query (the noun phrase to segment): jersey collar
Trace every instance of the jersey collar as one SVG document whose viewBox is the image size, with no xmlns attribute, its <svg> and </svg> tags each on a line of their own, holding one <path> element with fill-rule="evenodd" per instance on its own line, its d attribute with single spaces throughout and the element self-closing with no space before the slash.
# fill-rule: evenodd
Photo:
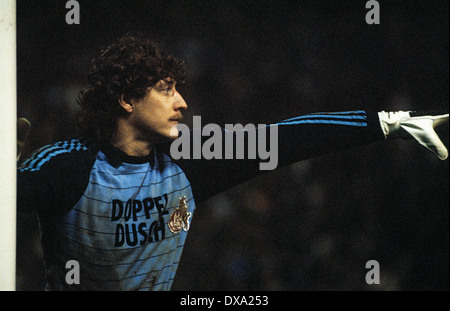
<svg viewBox="0 0 450 311">
<path fill-rule="evenodd" d="M 114 147 L 111 143 L 107 142 L 103 143 L 99 146 L 101 151 L 104 153 L 110 163 L 115 166 L 120 165 L 120 163 L 142 164 L 149 162 L 153 165 L 154 160 L 155 156 L 154 157 L 155 151 L 155 147 L 153 147 L 149 155 L 145 156 L 132 156 L 128 155 L 124 152 L 118 148 Z"/>
</svg>

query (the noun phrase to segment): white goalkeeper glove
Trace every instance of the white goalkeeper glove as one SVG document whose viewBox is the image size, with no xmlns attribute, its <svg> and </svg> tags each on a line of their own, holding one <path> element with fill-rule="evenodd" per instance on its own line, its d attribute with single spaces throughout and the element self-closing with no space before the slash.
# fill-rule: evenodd
<svg viewBox="0 0 450 311">
<path fill-rule="evenodd" d="M 448 151 L 447 149 L 438 136 L 434 129 L 438 125 L 448 121 L 449 117 L 449 114 L 433 115 L 429 113 L 423 113 L 411 111 L 407 111 L 387 112 L 383 111 L 378 113 L 380 122 L 385 138 L 392 138 L 399 137 L 407 139 L 413 138 L 420 144 L 435 153 L 439 159 L 444 160 L 448 158 Z"/>
</svg>

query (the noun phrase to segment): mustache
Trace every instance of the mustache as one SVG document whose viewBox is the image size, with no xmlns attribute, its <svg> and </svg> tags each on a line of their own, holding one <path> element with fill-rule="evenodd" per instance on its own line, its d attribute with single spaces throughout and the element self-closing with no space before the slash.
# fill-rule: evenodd
<svg viewBox="0 0 450 311">
<path fill-rule="evenodd" d="M 182 114 L 178 114 L 180 115 L 176 115 L 169 118 L 169 120 L 173 120 L 182 121 L 184 117 Z"/>
</svg>

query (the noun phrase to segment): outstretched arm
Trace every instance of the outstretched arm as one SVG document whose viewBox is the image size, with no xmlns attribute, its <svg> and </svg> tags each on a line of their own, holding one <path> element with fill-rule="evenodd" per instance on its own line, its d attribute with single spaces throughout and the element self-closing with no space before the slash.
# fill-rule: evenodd
<svg viewBox="0 0 450 311">
<path fill-rule="evenodd" d="M 435 132 L 434 127 L 448 120 L 448 114 L 435 116 L 430 114 L 421 114 L 414 112 L 388 112 L 370 113 L 360 110 L 358 111 L 316 113 L 300 116 L 265 126 L 258 126 L 255 131 L 257 144 L 261 142 L 259 138 L 263 135 L 266 143 L 265 150 L 276 148 L 276 165 L 272 169 L 338 151 L 369 144 L 373 142 L 400 137 L 408 139 L 414 139 L 419 143 L 435 153 L 441 159 L 446 159 L 448 154 L 446 149 Z M 198 159 L 183 158 L 176 161 L 183 168 L 190 181 L 198 202 L 203 201 L 214 195 L 265 172 L 261 165 L 271 160 L 258 155 L 254 158 L 248 158 L 252 151 L 245 149 L 245 159 L 226 159 L 226 146 L 225 142 L 221 145 L 222 155 L 219 159 L 215 158 L 209 159 L 202 158 Z M 223 138 L 232 134 L 234 152 L 239 146 L 235 145 L 239 135 L 245 132 L 245 143 L 248 148 L 252 131 L 247 129 L 230 133 L 225 129 L 220 129 Z M 197 144 L 197 148 L 202 148 L 211 136 L 201 136 L 201 144 Z M 270 129 L 276 128 L 276 140 L 271 139 Z M 189 132 L 191 136 L 201 133 L 201 129 L 194 129 Z M 191 149 L 196 148 L 193 142 Z"/>
<path fill-rule="evenodd" d="M 199 202 L 203 201 L 214 195 L 265 172 L 269 169 L 275 169 L 295 162 L 320 156 L 329 153 L 383 140 L 384 136 L 380 126 L 378 114 L 361 111 L 355 111 L 309 114 L 267 125 L 257 125 L 253 130 L 246 128 L 239 131 L 232 131 L 225 129 L 217 129 L 210 133 L 217 133 L 223 138 L 223 142 L 220 146 L 221 152 L 218 157 L 207 159 L 203 157 L 196 159 L 191 157 L 178 159 L 177 163 L 183 168 L 192 186 L 195 196 Z M 201 137 L 201 144 L 192 143 L 191 148 L 197 150 L 209 145 L 215 134 Z M 202 133 L 201 129 L 194 128 L 188 133 L 191 142 Z M 245 156 L 243 160 L 236 157 L 236 151 L 243 148 L 239 143 L 239 137 L 242 145 L 242 135 L 244 135 L 245 150 L 240 150 Z M 233 142 L 231 147 L 234 154 L 233 158 L 226 158 L 230 148 L 225 141 L 231 137 Z M 257 151 L 252 153 L 251 147 L 256 140 Z M 172 147 L 178 143 L 174 142 Z"/>
</svg>

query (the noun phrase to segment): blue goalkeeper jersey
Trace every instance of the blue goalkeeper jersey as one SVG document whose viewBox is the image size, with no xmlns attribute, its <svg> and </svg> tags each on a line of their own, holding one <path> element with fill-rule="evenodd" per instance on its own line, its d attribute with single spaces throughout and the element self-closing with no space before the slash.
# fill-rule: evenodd
<svg viewBox="0 0 450 311">
<path fill-rule="evenodd" d="M 156 145 L 147 157 L 131 157 L 109 144 L 87 144 L 81 137 L 42 147 L 27 159 L 18 169 L 18 211 L 37 210 L 40 222 L 47 283 L 48 290 L 170 290 L 178 267 L 188 231 L 196 206 L 216 194 L 254 177 L 261 173 L 258 159 L 236 160 L 174 159 L 170 156 L 169 145 Z M 369 114 L 364 111 L 312 114 L 290 119 L 278 123 L 278 154 L 279 167 L 334 151 L 370 143 L 384 138 L 376 114 Z M 66 264 L 74 259 L 79 265 L 79 284 L 66 280 L 68 272 Z"/>
<path fill-rule="evenodd" d="M 78 139 L 58 143 L 42 148 L 19 168 L 21 173 L 51 170 L 57 165 L 61 171 L 65 165 L 81 168 L 78 162 L 83 158 L 86 162 L 84 168 L 89 176 L 83 183 L 84 189 L 77 202 L 73 201 L 73 207 L 58 215 L 44 213 L 41 219 L 46 241 L 46 266 L 49 289 L 56 290 L 68 289 L 69 285 L 65 280 L 67 271 L 64 264 L 69 260 L 76 260 L 80 266 L 80 282 L 82 288 L 112 290 L 141 289 L 166 290 L 170 288 L 176 272 L 186 237 L 187 231 L 171 232 L 166 226 L 172 213 L 177 209 L 180 198 L 185 197 L 190 215 L 195 211 L 195 204 L 190 184 L 184 172 L 166 155 L 157 156 L 156 148 L 149 157 L 139 158 L 124 158 L 119 162 L 110 161 L 105 153 L 99 150 L 94 154 Z M 70 186 L 80 182 L 75 175 L 69 174 L 70 167 L 62 182 L 67 182 L 69 188 L 64 191 L 71 191 Z M 111 153 L 111 159 L 120 154 L 117 150 L 117 154 Z M 62 200 L 60 208 L 65 208 Z"/>
</svg>

